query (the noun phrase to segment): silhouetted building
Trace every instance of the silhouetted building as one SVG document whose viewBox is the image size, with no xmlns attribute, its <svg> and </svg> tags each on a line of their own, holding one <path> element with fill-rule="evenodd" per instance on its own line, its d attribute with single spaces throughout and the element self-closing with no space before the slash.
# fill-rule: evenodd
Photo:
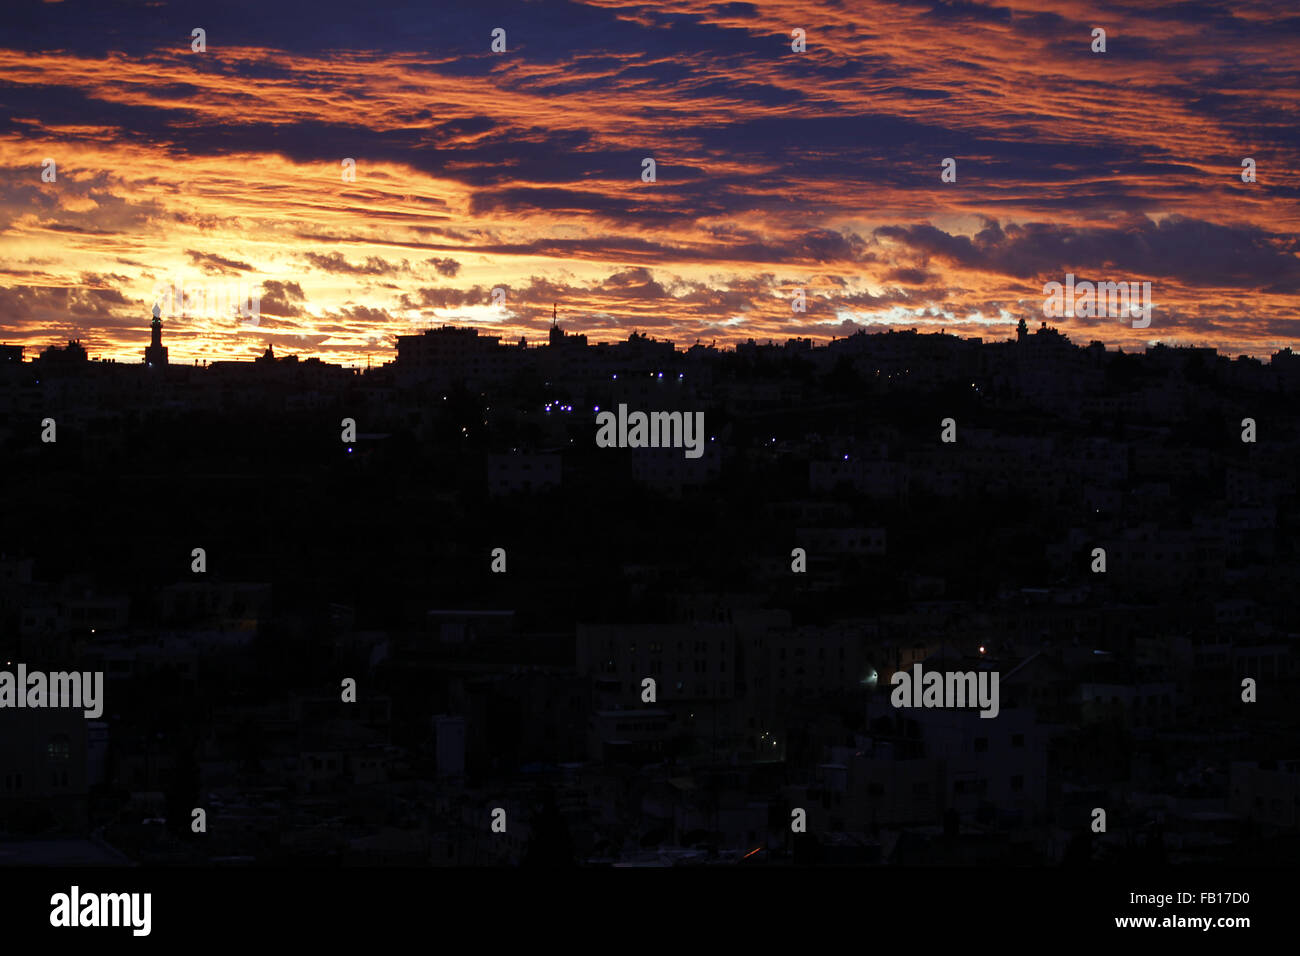
<svg viewBox="0 0 1300 956">
<path fill-rule="evenodd" d="M 153 309 L 153 316 L 151 324 L 151 344 L 145 351 L 145 362 L 148 367 L 162 367 L 168 365 L 168 349 L 162 345 L 161 337 L 162 331 L 162 324 L 160 316 L 160 307 L 156 304 Z"/>
<path fill-rule="evenodd" d="M 83 363 L 87 361 L 87 354 L 79 340 L 69 340 L 66 347 L 62 348 L 55 346 L 50 346 L 41 353 L 41 361 L 46 363 L 62 365 Z"/>
<path fill-rule="evenodd" d="M 553 304 L 553 318 L 552 325 L 549 332 L 549 345 L 556 346 L 564 339 L 564 332 L 558 327 L 557 314 L 557 308 Z"/>
</svg>

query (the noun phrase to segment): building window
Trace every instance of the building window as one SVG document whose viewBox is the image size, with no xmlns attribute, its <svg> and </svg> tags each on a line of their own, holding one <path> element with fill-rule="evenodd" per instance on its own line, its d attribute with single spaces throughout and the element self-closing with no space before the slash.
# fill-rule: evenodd
<svg viewBox="0 0 1300 956">
<path fill-rule="evenodd" d="M 47 756 L 50 760 L 59 762 L 66 761 L 70 758 L 70 740 L 67 734 L 59 734 L 51 737 L 47 745 Z"/>
</svg>

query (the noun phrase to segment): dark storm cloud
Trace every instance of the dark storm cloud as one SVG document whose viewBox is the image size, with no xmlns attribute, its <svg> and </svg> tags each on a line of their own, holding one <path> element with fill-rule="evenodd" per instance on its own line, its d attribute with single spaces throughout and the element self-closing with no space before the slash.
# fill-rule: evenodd
<svg viewBox="0 0 1300 956">
<path fill-rule="evenodd" d="M 263 280 L 260 303 L 261 314 L 286 318 L 300 317 L 305 314 L 301 306 L 306 300 L 300 285 L 295 282 L 283 282 L 275 280 Z"/>
<path fill-rule="evenodd" d="M 335 274 L 345 274 L 383 276 L 409 271 L 409 263 L 394 264 L 380 257 L 372 256 L 367 257 L 364 264 L 354 264 L 347 261 L 340 252 L 326 254 L 306 253 L 305 257 L 316 268 L 322 271 Z"/>
<path fill-rule="evenodd" d="M 1173 278 L 1190 285 L 1225 285 L 1294 287 L 1300 272 L 1300 261 L 1294 256 L 1300 245 L 1294 236 L 1275 236 L 1252 227 L 1225 225 L 1173 216 L 1159 222 L 1146 218 L 1111 228 L 1040 223 L 1004 227 L 990 220 L 974 237 L 950 234 L 930 225 L 879 228 L 875 234 L 897 240 L 925 258 L 1021 278 L 1029 278 L 1082 269 L 1127 270 L 1138 274 Z"/>
<path fill-rule="evenodd" d="M 195 265 L 199 266 L 205 274 L 237 274 L 241 272 L 249 272 L 255 270 L 252 265 L 217 255 L 193 250 L 186 250 L 185 253 Z"/>
</svg>

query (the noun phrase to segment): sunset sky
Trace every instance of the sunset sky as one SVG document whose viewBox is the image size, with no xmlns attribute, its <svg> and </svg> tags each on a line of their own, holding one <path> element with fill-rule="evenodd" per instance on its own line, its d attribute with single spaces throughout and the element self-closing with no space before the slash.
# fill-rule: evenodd
<svg viewBox="0 0 1300 956">
<path fill-rule="evenodd" d="M 604 342 L 638 331 L 684 345 L 840 335 L 892 326 L 1002 339 L 1043 320 L 1043 283 L 1079 279 L 1152 282 L 1151 327 L 1136 331 L 1117 319 L 1053 319 L 1075 342 L 1140 348 L 1152 341 L 1195 343 L 1259 356 L 1300 343 L 1300 10 L 1293 3 L 871 2 L 464 2 L 87 2 L 7 3 L 0 43 L 0 339 L 38 350 L 77 337 L 93 356 L 138 362 L 148 341 L 149 313 L 160 285 L 263 290 L 256 328 L 231 315 L 163 314 L 173 363 L 248 358 L 267 348 L 354 365 L 391 360 L 394 336 L 445 323 L 478 325 L 513 339 L 541 340 L 557 301 L 562 326 Z M 940 182 L 943 158 L 957 160 L 957 182 Z M 1092 53 L 1092 28 L 1105 28 L 1107 52 Z M 1242 183 L 1242 159 L 1255 159 L 1257 183 Z M 807 312 L 790 309 L 795 288 L 806 288 Z M 342 159 L 355 158 L 356 182 L 342 182 Z M 655 159 L 657 182 L 642 182 L 643 158 Z M 193 28 L 206 30 L 206 52 L 191 51 Z M 806 30 L 806 53 L 791 51 L 793 29 Z M 506 53 L 490 51 L 496 27 L 506 30 Z M 41 179 L 45 159 L 55 160 L 56 182 Z M 505 289 L 505 308 L 491 305 L 492 288 Z"/>
</svg>

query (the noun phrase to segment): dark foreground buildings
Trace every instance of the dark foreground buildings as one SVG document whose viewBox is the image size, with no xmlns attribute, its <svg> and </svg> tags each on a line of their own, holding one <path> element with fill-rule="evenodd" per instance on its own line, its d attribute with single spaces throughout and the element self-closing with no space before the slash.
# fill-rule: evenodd
<svg viewBox="0 0 1300 956">
<path fill-rule="evenodd" d="M 398 338 L 396 361 L 365 372 L 293 357 L 195 367 L 168 364 L 158 319 L 142 366 L 91 360 L 79 346 L 1 361 L 0 663 L 105 673 L 105 713 L 97 720 L 60 710 L 0 710 L 0 835 L 31 858 L 123 856 L 136 860 L 468 864 L 498 861 L 979 863 L 1099 860 L 1239 863 L 1294 859 L 1300 810 L 1297 688 L 1300 359 L 1285 349 L 1266 362 L 1158 345 L 1134 355 L 1075 345 L 1047 325 L 996 343 L 909 332 L 682 350 L 644 336 L 598 345 L 554 327 L 540 346 L 449 327 Z M 704 414 L 706 453 L 692 460 L 675 447 L 598 448 L 595 415 L 616 407 Z M 999 676 L 997 717 L 971 709 L 894 707 L 891 678 L 920 664 L 926 671 Z M 207 834 L 190 830 L 195 807 L 206 809 Z M 504 835 L 490 829 L 496 808 L 510 820 Z"/>
</svg>

